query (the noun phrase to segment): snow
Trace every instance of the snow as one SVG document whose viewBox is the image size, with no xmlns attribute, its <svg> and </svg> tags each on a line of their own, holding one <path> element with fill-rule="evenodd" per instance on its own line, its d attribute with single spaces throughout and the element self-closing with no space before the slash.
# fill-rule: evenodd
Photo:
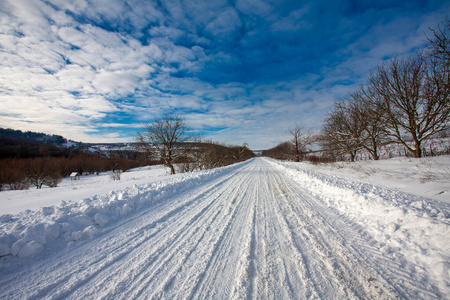
<svg viewBox="0 0 450 300">
<path fill-rule="evenodd" d="M 351 165 L 345 165 L 339 177 L 329 174 L 328 170 L 320 168 L 321 172 L 306 168 L 304 164 L 286 163 L 275 163 L 282 168 L 283 172 L 300 183 L 313 195 L 324 203 L 331 209 L 335 209 L 368 230 L 371 235 L 381 242 L 380 249 L 384 255 L 394 257 L 401 260 L 407 257 L 415 262 L 417 266 L 411 266 L 412 271 L 418 267 L 428 271 L 443 289 L 447 288 L 450 282 L 448 276 L 450 269 L 445 265 L 450 257 L 450 229 L 448 221 L 450 211 L 448 203 L 433 200 L 366 183 L 342 178 L 342 176 L 350 178 L 359 176 L 354 173 L 347 173 L 345 168 L 351 168 Z M 391 174 L 400 169 L 395 162 L 407 162 L 404 160 L 391 160 L 391 164 L 384 162 L 372 164 L 379 166 L 385 165 L 384 171 L 378 173 Z M 440 167 L 445 167 L 445 162 L 449 162 L 448 157 L 443 157 L 438 159 L 427 159 L 429 164 L 440 162 Z M 406 191 L 414 191 L 418 194 L 428 194 L 431 189 L 425 189 L 424 193 L 420 189 L 407 187 Z M 386 186 L 401 187 L 405 189 L 404 185 L 387 181 L 384 181 Z M 416 163 L 423 164 L 424 160 L 417 162 L 408 160 L 410 168 L 416 167 Z M 410 181 L 409 185 L 426 185 L 430 183 Z M 360 164 L 357 169 L 371 168 L 369 164 Z M 448 184 L 440 186 L 448 192 Z M 374 176 L 379 184 L 381 177 Z M 449 182 L 450 178 L 448 177 L 442 180 Z M 409 169 L 404 164 L 402 170 Z M 387 179 L 393 176 L 382 176 Z M 409 264 L 405 260 L 405 265 Z"/>
<path fill-rule="evenodd" d="M 101 213 L 96 213 L 94 217 L 94 219 L 95 223 L 99 225 L 100 227 L 104 227 L 109 221 L 108 217 L 105 214 Z"/>
<path fill-rule="evenodd" d="M 43 245 L 36 241 L 32 240 L 21 247 L 19 248 L 17 256 L 21 258 L 22 258 L 35 255 L 43 251 L 44 250 Z"/>
<path fill-rule="evenodd" d="M 419 159 L 402 157 L 376 161 L 370 160 L 351 162 L 340 162 L 329 164 L 323 164 L 315 165 L 308 163 L 298 163 L 303 169 L 312 170 L 326 174 L 364 182 L 379 186 L 385 186 L 390 188 L 417 195 L 450 203 L 450 156 L 446 156 L 428 157 Z"/>
<path fill-rule="evenodd" d="M 84 176 L 78 181 L 65 180 L 58 188 L 37 190 L 0 192 L 0 299 L 63 298 L 67 299 L 94 298 L 128 299 L 133 298 L 259 299 L 264 298 L 290 299 L 321 298 L 334 299 L 391 298 L 444 299 L 450 294 L 450 206 L 448 198 L 449 176 L 444 175 L 450 166 L 449 156 L 416 160 L 394 159 L 387 161 L 314 166 L 306 163 L 282 162 L 261 158 L 218 169 L 168 176 L 164 168 L 144 168 L 123 173 L 121 181 L 111 181 L 109 174 Z"/>
<path fill-rule="evenodd" d="M 164 178 L 169 178 L 170 171 L 162 166 L 156 166 L 135 169 L 131 171 L 122 173 L 120 181 L 115 181 L 110 178 L 111 173 L 103 173 L 99 175 L 80 176 L 80 180 L 72 180 L 69 178 L 64 178 L 62 182 L 55 188 L 44 187 L 41 189 L 34 189 L 14 191 L 4 191 L 0 192 L 0 214 L 15 214 L 23 211 L 27 209 L 32 210 L 42 209 L 51 211 L 51 206 L 59 205 L 61 201 L 68 202 L 79 201 L 93 196 L 121 190 L 134 185 L 139 185 L 160 180 Z"/>
</svg>

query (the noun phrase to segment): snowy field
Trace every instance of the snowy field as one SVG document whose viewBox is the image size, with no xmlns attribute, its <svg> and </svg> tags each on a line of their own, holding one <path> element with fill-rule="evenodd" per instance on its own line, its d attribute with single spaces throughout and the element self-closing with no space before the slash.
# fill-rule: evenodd
<svg viewBox="0 0 450 300">
<path fill-rule="evenodd" d="M 109 172 L 98 175 L 94 174 L 80 177 L 80 180 L 72 180 L 69 178 L 64 178 L 62 182 L 55 188 L 44 186 L 40 189 L 30 188 L 29 190 L 7 191 L 0 192 L 0 215 L 5 214 L 13 214 L 18 213 L 27 209 L 32 210 L 36 210 L 47 206 L 60 205 L 61 201 L 67 202 L 79 202 L 84 199 L 97 195 L 101 195 L 121 190 L 136 185 L 140 185 L 160 180 L 165 178 L 169 178 L 170 170 L 160 165 L 156 166 L 144 167 L 121 173 L 121 181 L 115 181 L 111 179 L 111 173 Z"/>
<path fill-rule="evenodd" d="M 0 192 L 0 299 L 109 299 L 158 298 L 221 299 L 396 299 L 448 299 L 450 294 L 450 218 L 449 181 L 450 157 L 420 159 L 407 159 L 314 166 L 310 164 L 281 162 L 260 158 L 219 169 L 169 176 L 163 168 L 141 169 L 123 173 L 121 181 L 112 181 L 108 174 L 87 176 L 78 181 L 65 180 L 58 188 L 50 189 Z"/>
</svg>

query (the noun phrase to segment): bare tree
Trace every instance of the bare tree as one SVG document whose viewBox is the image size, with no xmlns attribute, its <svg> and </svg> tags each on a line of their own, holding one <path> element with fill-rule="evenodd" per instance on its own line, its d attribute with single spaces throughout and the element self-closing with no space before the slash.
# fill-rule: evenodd
<svg viewBox="0 0 450 300">
<path fill-rule="evenodd" d="M 384 123 L 382 122 L 383 114 L 381 110 L 377 109 L 377 106 L 372 103 L 371 99 L 376 99 L 374 95 L 366 88 L 362 87 L 350 95 L 350 100 L 348 104 L 349 105 L 348 109 L 353 117 L 357 120 L 356 124 L 361 127 L 357 130 L 353 129 L 353 133 L 361 135 L 358 138 L 363 148 L 369 152 L 374 160 L 379 160 L 379 150 L 380 146 L 388 144 L 390 140 L 386 132 Z M 367 96 L 369 93 L 371 96 Z"/>
<path fill-rule="evenodd" d="M 161 159 L 166 166 L 170 168 L 172 174 L 176 173 L 174 164 L 175 160 L 183 155 L 184 147 L 183 143 L 187 142 L 193 138 L 190 128 L 187 125 L 184 119 L 178 116 L 171 115 L 167 115 L 160 119 L 155 119 L 153 123 L 143 125 L 144 132 L 138 134 L 137 138 L 140 148 L 145 151 L 149 155 Z"/>
<path fill-rule="evenodd" d="M 375 73 L 370 74 L 370 88 L 372 92 L 372 101 L 382 113 L 383 121 L 386 125 L 387 133 L 401 143 L 416 157 L 422 157 L 421 143 L 426 139 L 449 128 L 450 108 L 449 100 L 450 90 L 450 79 L 448 68 L 441 68 L 439 64 L 428 62 L 424 56 L 419 54 L 402 59 L 393 57 L 389 62 L 378 67 Z M 414 142 L 412 146 L 408 141 Z"/>
<path fill-rule="evenodd" d="M 41 189 L 43 185 L 47 185 L 50 187 L 56 187 L 61 180 L 62 180 L 62 176 L 59 172 L 57 167 L 54 161 L 50 158 L 34 158 L 27 161 L 25 168 L 25 173 L 30 184 L 34 186 L 38 189 Z"/>
<path fill-rule="evenodd" d="M 448 66 L 450 65 L 450 21 L 447 16 L 442 24 L 438 24 L 436 29 L 429 28 L 433 35 L 432 37 L 427 37 L 429 43 L 429 50 L 430 56 L 442 62 Z"/>
<path fill-rule="evenodd" d="M 294 155 L 294 161 L 299 162 L 303 160 L 304 153 L 307 151 L 307 147 L 313 143 L 313 137 L 312 133 L 306 132 L 306 131 L 303 124 L 295 124 L 297 125 L 293 128 L 288 129 L 288 131 L 292 136 L 292 140 Z"/>
<path fill-rule="evenodd" d="M 366 120 L 360 113 L 357 102 L 350 98 L 338 101 L 336 101 L 332 110 L 324 119 L 321 141 L 324 148 L 342 154 L 346 153 L 350 155 L 351 161 L 354 161 L 358 150 L 364 148 L 365 141 L 364 130 Z"/>
</svg>

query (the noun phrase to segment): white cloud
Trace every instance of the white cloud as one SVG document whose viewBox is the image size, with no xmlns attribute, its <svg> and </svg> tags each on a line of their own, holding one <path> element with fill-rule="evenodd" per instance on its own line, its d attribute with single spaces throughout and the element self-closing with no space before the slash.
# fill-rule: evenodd
<svg viewBox="0 0 450 300">
<path fill-rule="evenodd" d="M 138 76 L 133 75 L 132 72 L 123 71 L 107 72 L 109 71 L 100 70 L 96 75 L 92 83 L 94 87 L 96 87 L 97 92 L 101 94 L 112 94 L 113 96 L 120 95 L 125 95 L 132 94 L 137 86 L 140 80 Z"/>
<path fill-rule="evenodd" d="M 93 124 L 106 117 L 108 113 L 116 112 L 122 97 L 132 94 L 143 85 L 155 70 L 150 64 L 162 59 L 164 53 L 154 44 L 143 46 L 131 37 L 112 32 L 87 24 L 78 24 L 69 16 L 38 1 L 13 1 L 7 4 L 7 13 L 2 13 L 6 20 L 2 18 L 1 25 L 2 33 L 0 40 L 1 51 L 0 62 L 0 102 L 5 109 L 1 114 L 3 126 L 11 127 L 15 124 L 19 129 L 58 128 L 69 133 L 73 132 L 72 128 L 84 129 L 84 133 L 93 132 Z M 82 2 L 77 8 L 85 7 Z"/>
</svg>

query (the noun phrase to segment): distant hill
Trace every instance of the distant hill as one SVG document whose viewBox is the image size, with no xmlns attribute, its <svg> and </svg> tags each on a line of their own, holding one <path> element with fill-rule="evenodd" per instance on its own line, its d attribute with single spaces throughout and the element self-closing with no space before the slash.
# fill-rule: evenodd
<svg viewBox="0 0 450 300">
<path fill-rule="evenodd" d="M 135 143 L 85 143 L 69 140 L 59 135 L 51 135 L 29 131 L 23 132 L 19 130 L 0 128 L 0 159 L 5 158 L 25 158 L 44 157 L 49 156 L 53 157 L 68 156 L 82 152 L 105 157 L 110 157 L 112 152 L 123 158 L 136 159 L 138 155 L 135 150 Z"/>
<path fill-rule="evenodd" d="M 58 145 L 63 145 L 61 144 L 67 143 L 67 139 L 59 135 L 50 135 L 43 133 L 38 133 L 29 131 L 23 132 L 19 130 L 9 129 L 0 128 L 0 137 L 7 137 L 16 139 L 21 140 L 25 140 L 34 141 L 38 143 Z"/>
<path fill-rule="evenodd" d="M 64 137 L 57 135 L 50 135 L 28 131 L 24 132 L 17 130 L 0 128 L 0 158 L 7 158 L 11 157 L 24 158 L 28 158 L 48 156 L 54 157 L 70 155 L 75 149 L 70 149 L 65 146 L 68 141 Z"/>
</svg>

